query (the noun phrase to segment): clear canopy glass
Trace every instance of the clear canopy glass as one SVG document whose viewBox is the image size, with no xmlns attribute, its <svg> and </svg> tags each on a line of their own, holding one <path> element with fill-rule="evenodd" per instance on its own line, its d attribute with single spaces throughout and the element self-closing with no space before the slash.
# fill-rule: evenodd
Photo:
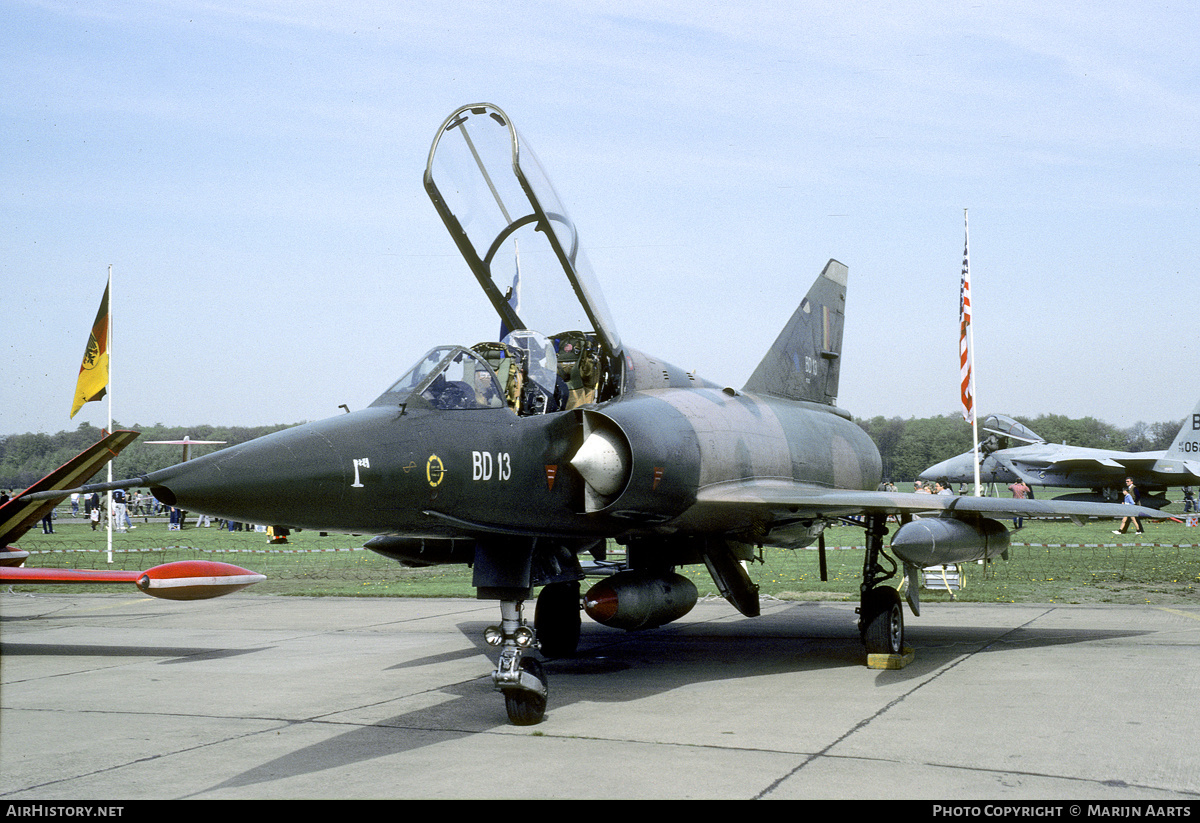
<svg viewBox="0 0 1200 823">
<path fill-rule="evenodd" d="M 607 306 L 580 245 L 577 232 L 527 142 L 519 136 L 506 115 L 494 106 L 480 104 L 459 109 L 442 125 L 431 149 L 425 177 L 426 188 L 460 249 L 502 319 L 505 330 L 536 330 L 548 335 L 575 329 L 596 335 L 610 360 L 619 357 L 621 344 Z"/>
</svg>

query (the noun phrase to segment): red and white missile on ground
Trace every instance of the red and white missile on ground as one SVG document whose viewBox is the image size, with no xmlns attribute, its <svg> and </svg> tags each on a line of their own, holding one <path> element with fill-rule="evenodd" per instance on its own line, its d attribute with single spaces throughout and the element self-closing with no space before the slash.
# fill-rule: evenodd
<svg viewBox="0 0 1200 823">
<path fill-rule="evenodd" d="M 196 600 L 213 598 L 234 592 L 266 579 L 264 575 L 230 564 L 212 561 L 178 561 L 154 567 L 141 574 L 136 581 L 137 587 L 145 593 L 158 598 L 174 600 Z"/>
<path fill-rule="evenodd" d="M 266 579 L 264 575 L 230 564 L 221 562 L 188 560 L 172 562 L 156 566 L 145 571 L 105 570 L 5 567 L 0 569 L 0 581 L 16 584 L 77 584 L 132 583 L 145 594 L 162 599 L 185 601 L 208 599 L 231 593 Z"/>
</svg>

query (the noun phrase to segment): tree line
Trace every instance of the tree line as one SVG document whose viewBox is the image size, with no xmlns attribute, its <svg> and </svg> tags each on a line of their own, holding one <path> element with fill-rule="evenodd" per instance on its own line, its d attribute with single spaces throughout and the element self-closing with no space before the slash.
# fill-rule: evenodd
<svg viewBox="0 0 1200 823">
<path fill-rule="evenodd" d="M 899 482 L 912 481 L 929 466 L 972 449 L 971 428 L 958 413 L 926 418 L 878 417 L 854 420 L 875 442 L 881 454 L 884 477 Z M 85 422 L 74 431 L 54 434 L 31 433 L 0 436 L 0 490 L 23 490 L 102 438 L 101 430 Z M 1069 418 L 1059 415 L 1014 418 L 1050 443 L 1066 443 L 1074 446 L 1132 451 L 1166 450 L 1183 424 L 1183 420 L 1146 424 L 1140 422 L 1124 430 L 1092 418 Z M 153 445 L 146 441 L 184 439 L 225 441 L 225 446 L 193 446 L 193 456 L 250 440 L 297 424 L 254 427 L 227 427 L 213 426 L 171 427 L 158 425 L 130 427 L 143 433 L 113 461 L 114 477 L 132 477 L 176 464 L 183 454 L 180 446 Z"/>
</svg>

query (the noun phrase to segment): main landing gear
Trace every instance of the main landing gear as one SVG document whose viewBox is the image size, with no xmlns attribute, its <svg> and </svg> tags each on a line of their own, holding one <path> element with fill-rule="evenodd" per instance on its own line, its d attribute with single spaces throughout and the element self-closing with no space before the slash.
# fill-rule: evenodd
<svg viewBox="0 0 1200 823">
<path fill-rule="evenodd" d="M 867 516 L 866 535 L 867 546 L 863 570 L 863 581 L 860 587 L 859 626 L 860 636 L 868 654 L 887 654 L 898 655 L 903 653 L 904 629 L 904 619 L 901 598 L 896 588 L 880 584 L 896 576 L 897 563 L 883 551 L 883 538 L 887 533 L 886 514 L 874 513 Z M 885 561 L 891 568 L 883 566 Z"/>
<path fill-rule="evenodd" d="M 501 601 L 501 624 L 484 630 L 486 643 L 500 648 L 499 662 L 492 676 L 494 688 L 503 693 L 510 723 L 521 726 L 534 725 L 544 720 L 547 703 L 548 685 L 542 662 L 527 653 L 539 648 L 547 657 L 569 657 L 575 653 L 580 637 L 580 587 L 577 581 L 546 584 L 537 600 L 534 620 L 536 631 L 527 624 L 523 615 L 524 599 L 515 599 L 514 589 L 509 589 Z M 896 577 L 899 566 L 896 561 L 884 552 L 883 539 L 887 535 L 886 514 L 867 515 L 866 528 L 867 546 L 860 589 L 859 628 L 861 638 L 868 655 L 902 655 L 904 651 L 904 620 L 901 596 L 896 588 L 883 584 Z"/>
</svg>

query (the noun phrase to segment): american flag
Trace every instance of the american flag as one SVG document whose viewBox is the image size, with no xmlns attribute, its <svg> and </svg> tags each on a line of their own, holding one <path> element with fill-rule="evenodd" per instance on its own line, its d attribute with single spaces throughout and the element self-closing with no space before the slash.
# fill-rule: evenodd
<svg viewBox="0 0 1200 823">
<path fill-rule="evenodd" d="M 960 360 L 961 398 L 963 405 L 963 412 L 965 420 L 970 423 L 974 421 L 974 403 L 969 336 L 969 329 L 971 321 L 971 305 L 968 250 L 969 242 L 969 233 L 964 212 L 964 231 L 965 235 L 960 292 Z"/>
</svg>

